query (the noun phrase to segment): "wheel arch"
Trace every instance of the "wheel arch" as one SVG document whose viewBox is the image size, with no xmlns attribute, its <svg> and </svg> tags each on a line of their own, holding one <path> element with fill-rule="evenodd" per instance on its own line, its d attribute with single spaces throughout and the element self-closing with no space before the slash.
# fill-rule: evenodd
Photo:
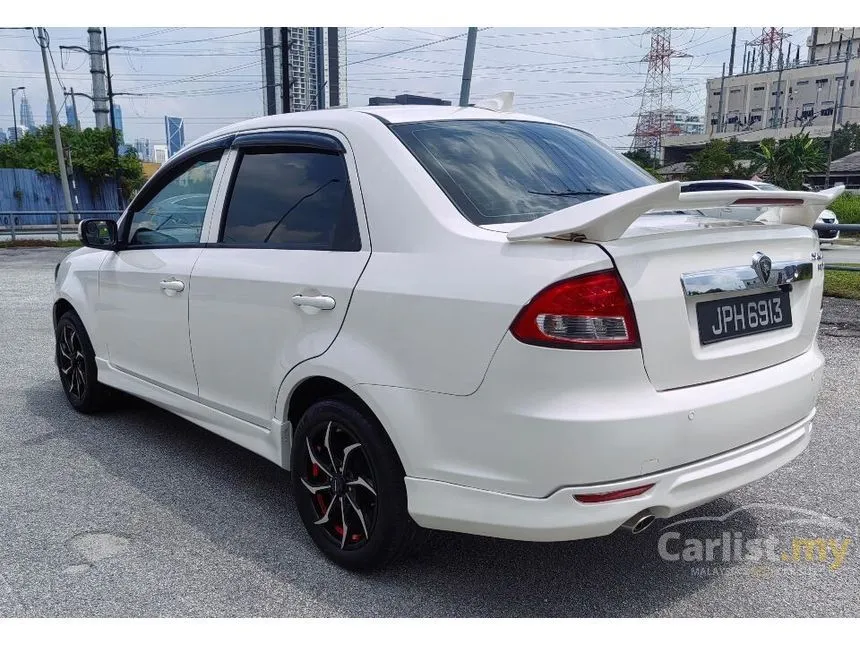
<svg viewBox="0 0 860 645">
<path fill-rule="evenodd" d="M 283 410 L 284 442 L 284 449 L 282 453 L 283 467 L 289 469 L 292 438 L 302 414 L 316 402 L 328 398 L 339 398 L 351 403 L 374 420 L 392 446 L 404 473 L 407 472 L 408 463 L 395 434 L 386 425 L 383 415 L 378 413 L 378 407 L 370 397 L 361 395 L 357 388 L 346 384 L 348 380 L 333 374 L 309 373 L 297 378 L 288 388 L 286 381 L 282 386 L 281 390 L 284 400 L 279 409 Z"/>
<path fill-rule="evenodd" d="M 55 328 L 59 320 L 66 312 L 73 311 L 80 319 L 80 315 L 70 301 L 64 297 L 60 297 L 55 302 L 53 306 L 53 325 Z"/>
</svg>

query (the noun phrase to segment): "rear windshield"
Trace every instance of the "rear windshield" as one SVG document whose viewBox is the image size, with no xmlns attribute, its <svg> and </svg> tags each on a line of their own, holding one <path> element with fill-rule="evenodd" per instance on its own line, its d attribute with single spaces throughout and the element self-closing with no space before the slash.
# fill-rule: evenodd
<svg viewBox="0 0 860 645">
<path fill-rule="evenodd" d="M 392 125 L 392 130 L 416 157 L 464 216 L 477 225 L 530 221 L 554 211 L 604 195 L 656 183 L 655 179 L 635 164 L 584 133 L 559 125 L 513 120 L 456 120 Z"/>
</svg>

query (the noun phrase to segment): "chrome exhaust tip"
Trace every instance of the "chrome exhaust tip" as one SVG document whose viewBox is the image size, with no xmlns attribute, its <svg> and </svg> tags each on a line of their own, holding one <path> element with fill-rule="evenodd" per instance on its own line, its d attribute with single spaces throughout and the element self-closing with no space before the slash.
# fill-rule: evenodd
<svg viewBox="0 0 860 645">
<path fill-rule="evenodd" d="M 622 527 L 629 531 L 633 534 L 637 534 L 642 532 L 649 528 L 656 518 L 651 512 L 652 511 L 646 509 L 636 514 L 623 523 Z"/>
</svg>

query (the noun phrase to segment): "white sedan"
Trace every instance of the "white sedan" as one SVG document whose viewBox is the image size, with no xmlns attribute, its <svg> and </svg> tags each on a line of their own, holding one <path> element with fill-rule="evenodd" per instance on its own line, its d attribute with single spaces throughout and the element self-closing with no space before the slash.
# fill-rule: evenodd
<svg viewBox="0 0 860 645">
<path fill-rule="evenodd" d="M 769 474 L 801 453 L 808 444 L 824 362 L 815 342 L 821 313 L 823 275 L 817 238 L 809 226 L 839 191 L 762 193 L 757 204 L 779 203 L 784 210 L 783 225 L 697 217 L 694 209 L 738 203 L 750 193 L 733 191 L 681 195 L 678 182 L 661 184 L 586 133 L 544 119 L 480 108 L 393 106 L 294 113 L 251 120 L 212 133 L 172 157 L 137 195 L 119 221 L 89 220 L 80 223 L 84 248 L 68 255 L 57 267 L 54 318 L 58 374 L 71 406 L 83 413 L 98 412 L 118 389 L 153 402 L 290 470 L 294 502 L 311 538 L 330 559 L 347 568 L 378 567 L 407 552 L 420 527 L 535 541 L 569 540 L 607 535 L 623 526 L 635 532 Z M 171 216 L 180 196 L 208 194 L 203 218 Z"/>
<path fill-rule="evenodd" d="M 772 184 L 760 181 L 731 179 L 722 179 L 718 180 L 703 180 L 683 182 L 681 188 L 682 193 L 715 191 L 736 190 L 781 191 L 782 189 Z M 768 207 L 727 207 L 721 210 L 723 215 L 736 219 L 754 219 L 763 213 Z M 830 225 L 839 223 L 838 219 L 834 212 L 825 208 L 817 217 L 816 224 Z M 822 243 L 831 244 L 839 239 L 839 230 L 816 230 L 818 237 Z"/>
</svg>

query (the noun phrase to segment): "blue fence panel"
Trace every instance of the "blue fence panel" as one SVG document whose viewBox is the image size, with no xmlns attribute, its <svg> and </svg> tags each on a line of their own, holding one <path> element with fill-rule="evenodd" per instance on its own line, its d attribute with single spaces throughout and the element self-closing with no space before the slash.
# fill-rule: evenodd
<svg viewBox="0 0 860 645">
<path fill-rule="evenodd" d="M 25 213 L 29 211 L 65 211 L 65 206 L 60 179 L 51 175 L 43 175 L 33 170 L 0 168 L 0 220 L 5 220 L 10 212 L 21 214 L 16 216 L 16 224 L 27 225 L 47 225 L 56 223 L 56 216 L 50 212 L 41 214 Z M 94 185 L 77 173 L 72 190 L 73 204 L 77 196 L 75 210 L 84 211 L 120 210 L 115 184 L 112 179 Z"/>
</svg>

